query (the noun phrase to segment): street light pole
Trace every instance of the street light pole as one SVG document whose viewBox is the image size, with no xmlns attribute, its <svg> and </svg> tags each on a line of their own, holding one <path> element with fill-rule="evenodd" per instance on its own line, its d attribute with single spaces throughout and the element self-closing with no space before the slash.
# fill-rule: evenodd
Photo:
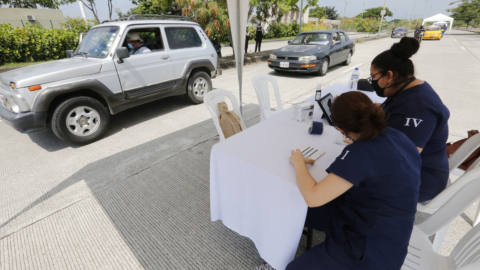
<svg viewBox="0 0 480 270">
<path fill-rule="evenodd" d="M 364 0 L 363 4 L 362 15 L 362 20 L 364 18 L 363 15 L 364 17 L 365 5 L 365 0 Z"/>
<path fill-rule="evenodd" d="M 422 19 L 426 18 L 424 17 L 426 9 L 428 2 L 428 0 L 426 0 L 425 7 L 422 15 Z"/>
<path fill-rule="evenodd" d="M 381 19 L 379 29 L 378 35 L 380 35 L 382 27 L 383 20 L 384 14 L 385 16 L 386 11 L 385 9 L 387 0 L 385 0 L 383 10 L 381 12 Z"/>
<path fill-rule="evenodd" d="M 346 13 L 346 7 L 348 3 L 346 0 L 345 0 L 344 13 L 342 20 L 342 23 L 344 21 Z"/>
<path fill-rule="evenodd" d="M 407 30 L 407 34 L 408 32 L 408 28 L 409 30 L 410 28 L 411 22 L 414 12 L 416 5 L 417 0 L 415 0 L 414 7 L 413 8 L 409 22 L 409 23 Z"/>
<path fill-rule="evenodd" d="M 87 20 L 86 17 L 82 1 L 80 0 L 78 0 L 79 6 L 80 4 L 80 8 L 82 15 L 82 16 L 85 21 Z"/>
</svg>

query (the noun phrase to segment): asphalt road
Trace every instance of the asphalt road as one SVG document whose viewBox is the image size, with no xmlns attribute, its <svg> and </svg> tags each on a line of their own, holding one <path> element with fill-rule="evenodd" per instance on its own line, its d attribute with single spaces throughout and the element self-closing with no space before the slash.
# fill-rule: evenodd
<svg viewBox="0 0 480 270">
<path fill-rule="evenodd" d="M 191 105 L 181 97 L 173 97 L 128 110 L 111 117 L 109 130 L 104 139 L 83 147 L 73 146 L 56 139 L 51 131 L 33 134 L 20 134 L 0 122 L 0 263 L 4 269 L 251 269 L 262 262 L 252 243 L 225 228 L 220 222 L 209 222 L 209 155 L 211 146 L 218 141 L 214 125 L 204 105 Z M 423 41 L 420 50 L 413 58 L 416 68 L 416 76 L 430 83 L 450 110 L 450 139 L 465 138 L 467 130 L 480 128 L 480 91 L 480 35 L 453 30 L 451 35 L 439 41 Z M 331 68 L 326 76 L 318 77 L 309 75 L 277 73 L 270 70 L 265 62 L 244 66 L 244 85 L 243 96 L 244 118 L 248 127 L 259 122 L 259 112 L 255 93 L 250 81 L 255 74 L 269 74 L 277 78 L 285 108 L 314 94 L 316 84 L 321 83 L 327 86 L 337 83 L 346 83 L 354 67 L 359 67 L 362 78 L 369 77 L 369 64 L 377 54 L 388 48 L 399 39 L 385 38 L 358 44 L 350 66 L 339 66 Z M 238 93 L 236 69 L 227 69 L 223 75 L 213 81 L 214 87 Z M 456 221 L 454 232 L 450 233 L 441 252 L 448 253 L 458 237 L 469 228 L 468 217 Z"/>
</svg>

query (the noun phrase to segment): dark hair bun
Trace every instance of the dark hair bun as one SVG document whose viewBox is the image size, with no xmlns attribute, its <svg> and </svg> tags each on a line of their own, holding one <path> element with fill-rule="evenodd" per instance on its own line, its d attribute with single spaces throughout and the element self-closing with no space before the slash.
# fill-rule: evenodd
<svg viewBox="0 0 480 270">
<path fill-rule="evenodd" d="M 407 59 L 409 58 L 417 52 L 420 46 L 419 42 L 414 38 L 408 37 L 404 37 L 399 41 L 401 42 L 393 44 L 390 50 L 396 55 L 401 58 Z"/>
</svg>

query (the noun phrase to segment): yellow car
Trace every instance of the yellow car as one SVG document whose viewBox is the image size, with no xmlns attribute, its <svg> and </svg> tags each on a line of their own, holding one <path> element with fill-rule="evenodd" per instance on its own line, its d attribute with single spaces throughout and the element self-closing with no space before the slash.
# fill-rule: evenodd
<svg viewBox="0 0 480 270">
<path fill-rule="evenodd" d="M 423 36 L 423 39 L 433 39 L 440 40 L 442 37 L 442 31 L 440 27 L 438 26 L 427 26 L 425 30 L 425 32 Z"/>
</svg>

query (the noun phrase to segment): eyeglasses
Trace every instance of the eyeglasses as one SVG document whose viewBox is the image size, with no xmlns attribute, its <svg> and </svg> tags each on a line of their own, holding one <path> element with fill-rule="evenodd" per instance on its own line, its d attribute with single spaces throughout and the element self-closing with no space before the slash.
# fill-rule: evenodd
<svg viewBox="0 0 480 270">
<path fill-rule="evenodd" d="M 368 79 L 367 77 L 367 81 L 371 84 L 372 84 L 373 77 L 374 77 L 378 74 L 382 73 L 384 71 L 380 71 L 380 72 L 375 73 L 377 74 L 371 75 Z M 380 76 L 379 80 L 381 78 Z M 383 78 L 383 75 L 382 76 Z"/>
</svg>

